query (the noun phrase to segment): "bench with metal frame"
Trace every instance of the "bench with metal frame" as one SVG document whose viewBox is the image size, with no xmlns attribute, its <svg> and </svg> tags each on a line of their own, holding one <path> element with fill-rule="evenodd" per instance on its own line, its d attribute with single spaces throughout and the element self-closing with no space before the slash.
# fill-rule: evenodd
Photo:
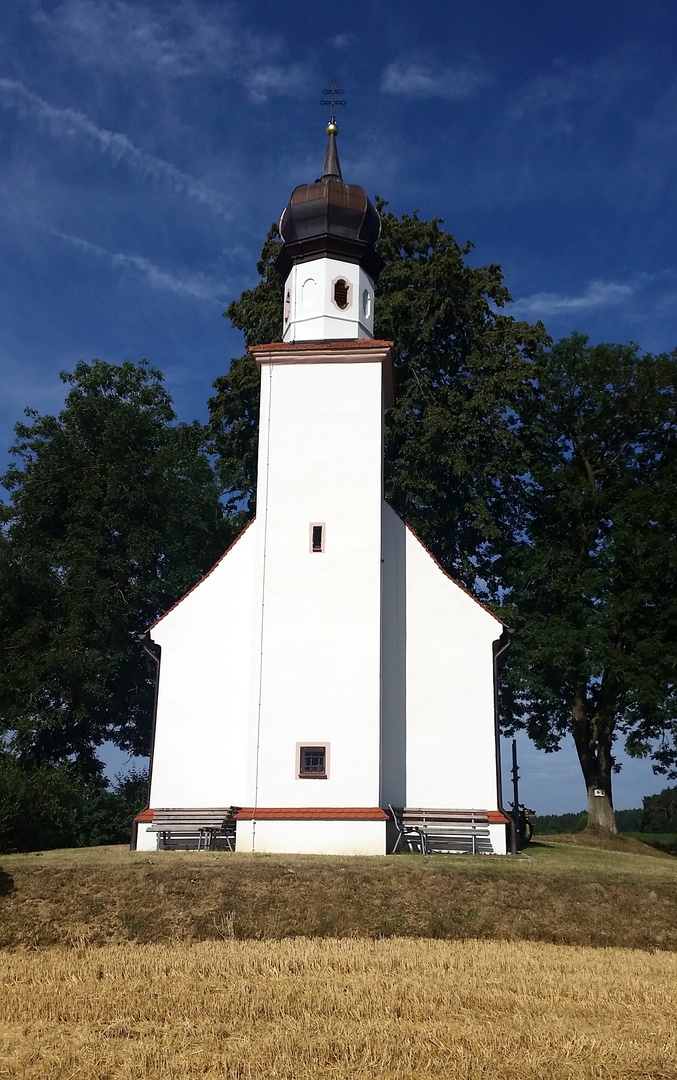
<svg viewBox="0 0 677 1080">
<path fill-rule="evenodd" d="M 487 810 L 466 809 L 462 810 L 409 808 L 397 809 L 389 805 L 390 812 L 398 833 L 392 853 L 397 851 L 402 842 L 410 851 L 419 850 L 426 855 L 435 852 L 447 852 L 481 854 L 493 854 L 490 833 L 490 816 Z"/>
<path fill-rule="evenodd" d="M 174 838 L 180 838 L 187 843 L 195 839 L 197 851 L 212 849 L 217 839 L 223 839 L 228 849 L 234 852 L 236 824 L 234 818 L 240 808 L 232 806 L 227 808 L 162 808 L 154 810 L 152 824 L 148 826 L 147 832 L 157 832 L 159 836 L 159 849 L 168 850 Z"/>
</svg>

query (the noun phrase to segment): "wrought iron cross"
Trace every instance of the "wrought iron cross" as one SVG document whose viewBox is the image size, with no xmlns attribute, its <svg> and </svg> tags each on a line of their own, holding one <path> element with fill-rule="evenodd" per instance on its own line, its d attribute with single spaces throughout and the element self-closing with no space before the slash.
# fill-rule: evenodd
<svg viewBox="0 0 677 1080">
<path fill-rule="evenodd" d="M 331 100 L 321 100 L 320 105 L 331 105 L 331 116 L 330 123 L 335 123 L 335 105 L 346 105 L 346 100 L 338 100 L 336 96 L 344 93 L 343 89 L 338 88 L 335 79 L 332 79 L 331 86 L 329 89 L 324 89 L 324 93 L 331 96 Z"/>
</svg>

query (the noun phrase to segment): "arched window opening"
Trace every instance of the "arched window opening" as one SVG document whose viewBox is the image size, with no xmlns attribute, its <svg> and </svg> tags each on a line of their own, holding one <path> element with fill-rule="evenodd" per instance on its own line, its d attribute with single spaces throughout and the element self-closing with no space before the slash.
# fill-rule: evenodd
<svg viewBox="0 0 677 1080">
<path fill-rule="evenodd" d="M 348 307 L 349 284 L 343 279 L 336 280 L 334 287 L 334 300 L 339 309 L 344 310 Z"/>
</svg>

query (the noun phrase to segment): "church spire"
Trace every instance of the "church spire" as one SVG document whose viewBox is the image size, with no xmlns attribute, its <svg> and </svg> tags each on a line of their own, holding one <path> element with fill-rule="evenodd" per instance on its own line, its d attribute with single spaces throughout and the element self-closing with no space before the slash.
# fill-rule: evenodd
<svg viewBox="0 0 677 1080">
<path fill-rule="evenodd" d="M 335 179 L 342 180 L 342 176 L 336 143 L 336 136 L 338 133 L 338 126 L 334 119 L 328 123 L 327 128 L 328 142 L 321 179 Z"/>
<path fill-rule="evenodd" d="M 343 181 L 336 143 L 338 131 L 334 107 L 346 103 L 336 97 L 343 92 L 333 80 L 331 89 L 325 91 L 332 99 L 321 103 L 331 105 L 331 116 L 326 128 L 328 140 L 321 177 L 313 183 L 297 185 L 280 219 L 279 230 L 283 245 L 275 265 L 285 281 L 283 342 L 353 340 L 373 337 L 373 308 L 374 282 L 384 262 L 376 248 L 380 227 L 379 214 L 360 186 Z"/>
<path fill-rule="evenodd" d="M 331 95 L 329 100 L 323 99 L 319 104 L 331 106 L 331 116 L 326 129 L 328 137 L 328 144 L 324 162 L 323 171 L 321 179 L 335 179 L 342 180 L 341 172 L 336 143 L 336 136 L 338 132 L 338 126 L 336 120 L 335 109 L 336 105 L 346 105 L 345 99 L 340 99 L 336 96 L 342 94 L 343 90 L 337 87 L 336 79 L 332 79 L 330 88 L 324 90 L 324 94 Z"/>
</svg>

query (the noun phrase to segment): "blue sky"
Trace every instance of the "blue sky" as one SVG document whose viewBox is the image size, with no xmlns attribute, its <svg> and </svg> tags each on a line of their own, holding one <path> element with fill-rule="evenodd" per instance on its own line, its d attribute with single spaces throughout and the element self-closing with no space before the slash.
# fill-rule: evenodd
<svg viewBox="0 0 677 1080">
<path fill-rule="evenodd" d="M 146 357 L 164 372 L 181 419 L 204 418 L 212 381 L 242 349 L 241 337 L 220 316 L 226 304 L 256 280 L 255 262 L 270 221 L 277 220 L 293 186 L 317 176 L 324 150 L 323 90 L 335 76 L 349 103 L 339 111 L 341 159 L 345 178 L 387 198 L 394 211 L 441 217 L 460 242 L 474 241 L 473 263 L 500 263 L 519 318 L 542 319 L 555 339 L 577 329 L 597 341 L 635 341 L 648 352 L 676 347 L 677 259 L 675 248 L 677 157 L 677 5 L 671 0 L 615 0 L 611 3 L 541 0 L 376 0 L 340 3 L 202 0 L 5 0 L 0 10 L 0 327 L 0 464 L 6 460 L 13 426 L 26 406 L 55 412 L 64 398 L 58 372 L 97 356 L 111 362 Z M 523 745 L 524 798 L 543 812 L 582 807 L 584 790 L 570 750 L 545 758 Z M 666 784 L 642 762 L 629 767 L 616 779 L 617 806 L 630 806 Z"/>
</svg>

